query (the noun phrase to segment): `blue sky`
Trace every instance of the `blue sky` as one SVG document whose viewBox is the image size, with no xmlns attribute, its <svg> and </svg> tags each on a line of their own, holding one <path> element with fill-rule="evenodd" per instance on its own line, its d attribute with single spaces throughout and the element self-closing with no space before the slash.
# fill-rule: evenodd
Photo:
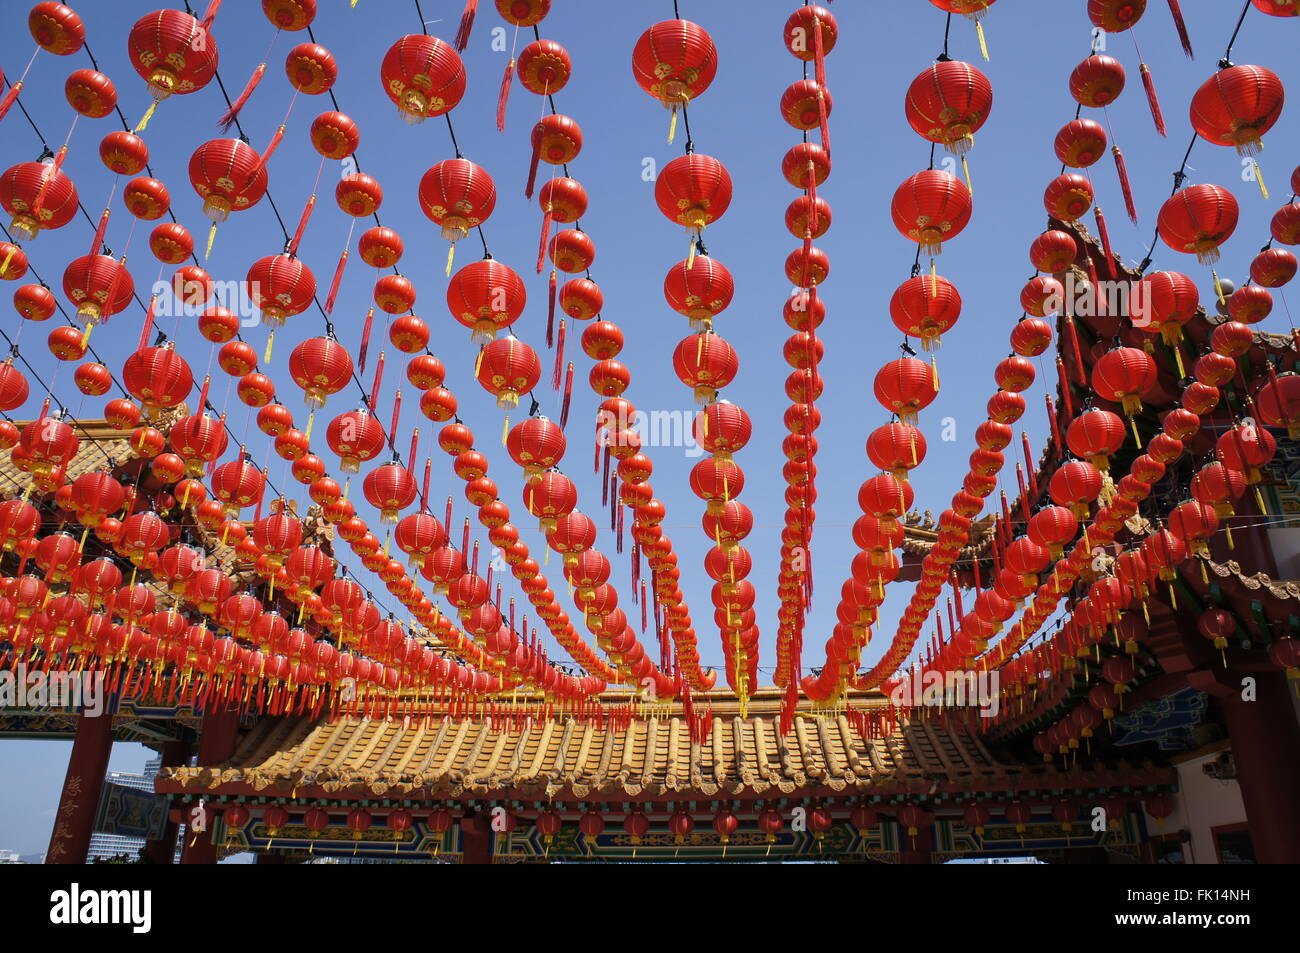
<svg viewBox="0 0 1300 953">
<path fill-rule="evenodd" d="M 834 169 L 820 193 L 832 206 L 835 224 L 818 244 L 832 260 L 826 299 L 816 535 L 813 544 L 817 594 L 808 630 L 806 664 L 819 664 L 850 559 L 857 485 L 873 472 L 863 449 L 869 431 L 887 418 L 870 393 L 875 370 L 899 353 L 887 301 L 912 264 L 915 247 L 895 232 L 888 215 L 896 184 L 928 163 L 929 147 L 906 124 L 901 103 L 908 84 L 942 49 L 944 14 L 923 0 L 900 4 L 834 3 L 842 38 L 827 59 Z M 938 353 L 942 392 L 921 417 L 930 455 L 914 476 L 918 508 L 941 512 L 958 486 L 1009 330 L 1019 316 L 1018 291 L 1031 272 L 1026 249 L 1045 224 L 1041 190 L 1059 171 L 1051 140 L 1075 112 L 1066 84 L 1070 69 L 1089 52 L 1090 30 L 1083 0 L 1000 0 L 985 21 L 992 61 L 981 62 L 972 24 L 954 17 L 949 52 L 984 69 L 995 89 L 994 108 L 970 155 L 975 214 L 964 234 L 946 246 L 938 268 L 963 294 L 964 313 Z M 712 32 L 720 54 L 717 78 L 689 111 L 696 150 L 724 161 L 735 183 L 732 207 L 705 235 L 710 253 L 733 270 L 738 292 L 716 327 L 740 351 L 741 374 L 723 395 L 746 408 L 754 423 L 753 440 L 737 458 L 747 471 L 744 500 L 757 515 L 751 537 L 764 682 L 774 661 L 775 579 L 782 511 L 783 344 L 784 257 L 798 245 L 782 224 L 786 204 L 798 194 L 780 176 L 780 157 L 800 138 L 776 109 L 782 91 L 803 74 L 780 40 L 792 0 L 685 0 L 680 11 Z M 690 394 L 671 371 L 671 350 L 690 330 L 662 301 L 662 275 L 685 254 L 685 236 L 658 211 L 642 163 L 661 165 L 681 153 L 684 135 L 667 145 L 667 112 L 634 84 L 630 50 L 644 28 L 671 15 L 672 5 L 559 1 L 540 31 L 569 49 L 575 74 L 555 104 L 582 125 L 586 144 L 569 171 L 587 188 L 591 206 L 581 222 L 597 246 L 593 275 L 604 291 L 607 317 L 624 329 L 633 381 L 627 395 L 641 410 L 693 410 Z M 415 310 L 433 329 L 431 348 L 448 366 L 448 380 L 530 547 L 540 555 L 545 543 L 520 501 L 522 475 L 500 445 L 501 413 L 473 378 L 474 346 L 445 310 L 445 243 L 416 206 L 416 187 L 425 168 L 455 154 L 442 119 L 407 127 L 379 86 L 379 61 L 400 34 L 420 28 L 413 2 L 323 0 L 313 33 L 339 61 L 338 102 L 361 125 L 360 166 L 385 187 L 381 219 L 405 239 L 402 268 L 420 292 Z M 1133 40 L 1108 37 L 1108 48 L 1128 69 L 1129 84 L 1109 119 L 1130 166 L 1141 222 L 1128 223 L 1109 159 L 1091 171 L 1117 250 L 1132 264 L 1143 257 L 1191 133 L 1186 109 L 1192 93 L 1213 71 L 1242 7 L 1236 2 L 1183 0 L 1197 59 L 1184 57 L 1164 3 L 1153 3 L 1136 33 L 1159 87 L 1170 137 L 1157 136 L 1141 93 Z M 547 282 L 532 271 L 541 215 L 535 200 L 524 199 L 529 129 L 542 110 L 542 100 L 515 84 L 504 135 L 494 128 L 494 106 L 507 53 L 493 48 L 493 28 L 504 24 L 484 2 L 465 58 L 469 91 L 451 115 L 462 151 L 494 176 L 499 201 L 484 230 L 493 255 L 525 276 L 530 304 L 515 331 L 542 352 Z M 1268 229 L 1300 150 L 1291 106 L 1269 136 L 1261 160 L 1274 197 L 1264 202 L 1233 151 L 1198 142 L 1189 162 L 1189 181 L 1232 187 L 1242 206 L 1241 224 L 1225 248 L 1221 274 L 1241 282 Z M 0 746 L 0 848 L 42 851 L 66 760 L 67 744 L 4 740 Z M 185 170 L 196 145 L 219 134 L 214 123 L 225 107 L 215 83 L 195 94 L 164 101 L 145 133 L 155 174 L 170 187 L 174 212 L 202 246 L 207 224 Z M 704 506 L 686 487 L 693 458 L 681 448 L 655 447 L 650 454 L 706 665 L 722 665 L 706 576 L 698 569 L 709 544 L 698 522 Z M 150 99 L 125 57 L 128 25 L 154 5 L 127 1 L 81 5 L 91 51 L 118 88 L 122 109 L 134 123 Z M 329 98 L 299 96 L 270 169 L 270 193 L 290 229 L 308 196 L 320 161 L 305 132 Z M 215 21 L 221 76 L 233 97 L 262 57 L 274 32 L 255 3 L 230 0 Z M 207 269 L 218 279 L 241 279 L 254 258 L 280 251 L 284 240 L 268 201 L 222 225 Z M 62 94 L 63 79 L 91 62 L 82 51 L 67 58 L 39 55 L 21 98 L 55 150 L 74 116 Z M 578 482 L 583 507 L 603 527 L 589 441 L 597 401 L 584 380 L 589 363 L 569 336 L 578 371 L 565 471 Z M 338 164 L 329 162 L 300 256 L 314 269 L 323 297 L 350 223 L 331 198 Z M 1235 46 L 1234 62 L 1264 65 L 1293 81 L 1297 23 L 1250 10 Z M 121 124 L 114 117 L 77 122 L 66 165 L 92 218 L 102 209 L 114 178 L 97 160 L 98 139 Z M 292 95 L 281 64 L 303 33 L 276 39 L 265 79 L 240 118 L 256 149 L 268 142 Z M 25 246 L 36 269 L 58 292 L 64 264 L 87 250 L 92 227 L 81 218 Z M 341 340 L 356 347 L 374 276 L 354 253 L 333 316 Z M 315 310 L 297 316 L 278 334 L 269 373 L 300 420 L 306 412 L 285 370 L 292 345 L 324 330 Z M 95 333 L 92 344 L 116 375 L 134 343 L 144 313 L 135 306 Z M 0 64 L 13 77 L 30 57 L 25 4 L 5 2 Z M 0 125 L 0 158 L 6 166 L 38 157 L 42 144 L 17 108 Z M 57 370 L 43 343 L 52 323 L 23 331 L 21 350 L 60 394 L 69 394 L 72 365 Z M 136 224 L 127 262 L 144 293 L 157 277 L 144 222 Z M 450 40 L 463 7 L 459 0 L 424 0 L 430 33 Z M 911 587 L 901 586 L 887 600 L 867 664 L 883 653 Z M 433 499 L 455 495 L 457 524 L 468 511 L 445 454 L 434 455 Z M 1042 361 L 1024 425 L 1038 454 L 1046 426 Z M 1184 270 L 1211 296 L 1208 270 L 1159 244 L 1152 268 Z M 201 379 L 210 348 L 186 318 L 176 339 Z M 406 385 L 400 448 L 418 424 L 427 451 L 433 428 L 416 410 L 418 395 Z M 314 442 L 335 475 L 338 462 L 323 444 L 323 422 L 360 400 L 354 390 L 331 399 Z M 631 617 L 628 562 L 603 530 L 598 546 L 610 557 Z M 120 255 L 132 220 L 117 198 L 106 241 Z M 388 407 L 402 367 L 390 347 L 383 405 Z M 102 399 L 65 398 L 77 416 L 99 417 Z M 114 768 L 142 765 L 143 749 L 121 745 Z M 558 416 L 544 352 L 543 412 Z M 260 458 L 269 455 L 268 440 L 250 426 L 249 447 Z M 278 487 L 298 489 L 276 460 L 268 472 Z M 230 394 L 230 424 L 240 433 L 245 411 Z M 398 604 L 354 561 L 386 607 Z M 472 239 L 457 249 L 459 265 L 478 256 Z M 218 370 L 211 398 L 220 407 L 227 381 Z M 1280 305 L 1262 329 L 1288 328 Z M 39 412 L 36 383 L 19 420 Z M 956 441 L 939 438 L 946 416 L 955 422 Z M 254 327 L 245 336 L 259 348 L 266 331 Z M 1014 497 L 1015 473 L 1009 463 L 1003 483 Z"/>
</svg>

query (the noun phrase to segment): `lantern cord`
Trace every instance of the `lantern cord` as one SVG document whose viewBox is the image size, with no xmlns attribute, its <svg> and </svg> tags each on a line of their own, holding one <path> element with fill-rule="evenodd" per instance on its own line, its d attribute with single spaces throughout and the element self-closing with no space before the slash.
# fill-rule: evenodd
<svg viewBox="0 0 1300 953">
<path fill-rule="evenodd" d="M 1237 21 L 1236 25 L 1227 45 L 1225 52 L 1218 64 L 1220 68 L 1227 68 L 1232 65 L 1230 60 L 1233 47 L 1244 22 L 1244 20 L 1251 6 L 1251 0 L 1246 0 Z"/>
</svg>

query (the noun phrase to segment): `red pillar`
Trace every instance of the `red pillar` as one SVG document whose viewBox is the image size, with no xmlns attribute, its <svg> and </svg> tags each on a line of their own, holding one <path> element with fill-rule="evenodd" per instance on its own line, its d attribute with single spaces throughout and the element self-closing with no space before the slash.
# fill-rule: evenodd
<svg viewBox="0 0 1300 953">
<path fill-rule="evenodd" d="M 233 756 L 238 740 L 238 712 L 233 709 L 209 709 L 204 715 L 201 729 L 197 762 L 201 766 L 210 766 L 222 764 Z M 210 808 L 206 807 L 205 830 L 196 834 L 187 829 L 186 840 L 182 854 L 182 864 L 213 864 L 217 862 L 217 845 L 211 841 L 214 815 Z"/>
<path fill-rule="evenodd" d="M 144 848 L 145 854 L 153 864 L 174 864 L 176 842 L 178 833 L 178 824 L 170 819 L 170 813 L 163 833 L 159 838 L 148 840 Z M 172 740 L 164 743 L 161 752 L 161 768 L 182 766 L 188 764 L 192 750 L 192 743 L 187 740 Z"/>
<path fill-rule="evenodd" d="M 1257 696 L 1255 701 L 1242 701 L 1239 692 L 1219 698 L 1224 709 L 1240 786 L 1256 858 L 1261 863 L 1300 863 L 1300 801 L 1295 797 L 1300 788 L 1300 730 L 1290 698 L 1286 679 L 1282 672 L 1254 672 Z"/>
<path fill-rule="evenodd" d="M 461 817 L 462 864 L 492 864 L 493 835 L 490 826 L 490 817 L 483 813 Z"/>
<path fill-rule="evenodd" d="M 46 859 L 47 864 L 85 864 L 112 746 L 112 716 L 106 710 L 95 718 L 84 713 L 80 716 Z"/>
</svg>

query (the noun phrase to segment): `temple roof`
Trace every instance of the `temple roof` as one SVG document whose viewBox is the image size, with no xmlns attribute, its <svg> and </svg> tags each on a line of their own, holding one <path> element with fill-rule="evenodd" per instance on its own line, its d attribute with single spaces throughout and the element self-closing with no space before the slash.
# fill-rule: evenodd
<svg viewBox="0 0 1300 953">
<path fill-rule="evenodd" d="M 702 743 L 692 742 L 688 720 L 678 713 L 603 724 L 566 719 L 505 728 L 477 719 L 441 717 L 405 725 L 401 719 L 345 719 L 313 723 L 299 719 L 263 720 L 243 741 L 233 758 L 221 766 L 168 768 L 156 779 L 159 792 L 242 796 L 435 799 L 474 796 L 593 799 L 784 795 L 799 792 L 901 795 L 990 791 L 1044 791 L 1172 784 L 1172 771 L 1146 766 L 1063 771 L 1050 765 L 1002 764 L 976 734 L 961 727 L 914 721 L 865 740 L 847 716 L 798 717 L 789 735 L 781 736 L 775 711 L 717 716 L 704 727 Z"/>
</svg>

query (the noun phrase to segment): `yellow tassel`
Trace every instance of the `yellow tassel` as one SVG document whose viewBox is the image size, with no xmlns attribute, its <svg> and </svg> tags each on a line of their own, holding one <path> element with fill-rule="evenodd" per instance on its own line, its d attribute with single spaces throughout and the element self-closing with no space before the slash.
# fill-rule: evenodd
<svg viewBox="0 0 1300 953">
<path fill-rule="evenodd" d="M 1176 343 L 1170 345 L 1174 352 L 1179 373 L 1180 379 L 1187 376 L 1185 372 L 1180 346 Z"/>
<path fill-rule="evenodd" d="M 1220 279 L 1215 270 L 1211 269 L 1212 276 L 1216 295 L 1220 304 L 1226 305 L 1226 298 L 1223 291 Z"/>
<path fill-rule="evenodd" d="M 934 357 L 932 355 L 931 364 L 931 375 L 932 387 L 937 393 L 940 388 L 939 376 L 937 368 L 937 364 Z"/>
<path fill-rule="evenodd" d="M 1229 526 L 1225 526 L 1226 539 L 1230 549 L 1234 549 L 1234 544 L 1231 527 Z"/>
<path fill-rule="evenodd" d="M 307 425 L 304 434 L 305 438 L 309 442 L 311 437 L 314 424 L 315 414 L 314 408 L 309 414 Z"/>
<path fill-rule="evenodd" d="M 1268 511 L 1265 506 L 1263 498 L 1258 485 L 1254 485 L 1253 489 L 1258 508 L 1261 514 L 1267 515 Z"/>
<path fill-rule="evenodd" d="M 930 261 L 931 295 L 933 297 L 937 297 L 937 269 L 935 261 L 931 256 Z"/>
<path fill-rule="evenodd" d="M 143 116 L 133 131 L 133 133 L 137 134 L 145 130 L 150 120 L 153 116 L 158 106 L 160 100 L 154 100 L 148 108 Z"/>
<path fill-rule="evenodd" d="M 687 259 L 687 271 L 692 268 L 696 250 L 696 237 L 694 234 L 690 234 L 690 240 Z"/>
<path fill-rule="evenodd" d="M 1172 581 L 1169 586 L 1170 602 L 1171 608 L 1177 611 L 1178 605 L 1177 607 L 1176 592 Z"/>
<path fill-rule="evenodd" d="M 1256 158 L 1251 159 L 1257 182 L 1262 198 L 1266 200 L 1269 199 L 1269 193 L 1264 179 L 1262 175 L 1262 171 Z"/>
<path fill-rule="evenodd" d="M 5 275 L 13 257 L 16 253 L 18 249 L 16 245 L 11 244 L 2 264 L 0 264 L 0 278 Z"/>
<path fill-rule="evenodd" d="M 1140 449 L 1142 446 L 1142 442 L 1139 436 L 1136 426 L 1136 421 L 1135 416 L 1130 416 L 1129 419 L 1135 444 Z"/>
<path fill-rule="evenodd" d="M 484 350 L 481 348 L 477 356 L 475 366 L 475 376 L 477 379 L 483 360 L 484 354 Z"/>
<path fill-rule="evenodd" d="M 94 322 L 88 323 L 83 334 L 81 344 L 82 350 L 86 349 L 94 326 Z"/>
<path fill-rule="evenodd" d="M 674 142 L 677 123 L 677 109 L 675 105 L 671 110 L 671 114 L 670 127 L 667 141 L 670 145 Z"/>
<path fill-rule="evenodd" d="M 452 272 L 455 248 L 455 242 L 452 242 L 449 247 L 446 262 L 445 273 L 449 278 Z"/>
<path fill-rule="evenodd" d="M 961 158 L 963 170 L 969 193 L 973 196 L 973 186 L 968 163 L 966 155 L 964 153 Z"/>
<path fill-rule="evenodd" d="M 501 437 L 501 442 L 502 446 L 506 446 L 507 440 L 507 436 L 509 429 L 509 415 L 505 415 Z"/>
<path fill-rule="evenodd" d="M 989 61 L 990 57 L 988 51 L 985 34 L 982 25 L 981 21 L 976 21 L 975 26 L 982 56 L 985 61 Z"/>
<path fill-rule="evenodd" d="M 214 243 L 217 230 L 217 224 L 215 221 L 210 228 L 205 249 L 205 260 L 210 257 L 210 254 Z"/>
</svg>

